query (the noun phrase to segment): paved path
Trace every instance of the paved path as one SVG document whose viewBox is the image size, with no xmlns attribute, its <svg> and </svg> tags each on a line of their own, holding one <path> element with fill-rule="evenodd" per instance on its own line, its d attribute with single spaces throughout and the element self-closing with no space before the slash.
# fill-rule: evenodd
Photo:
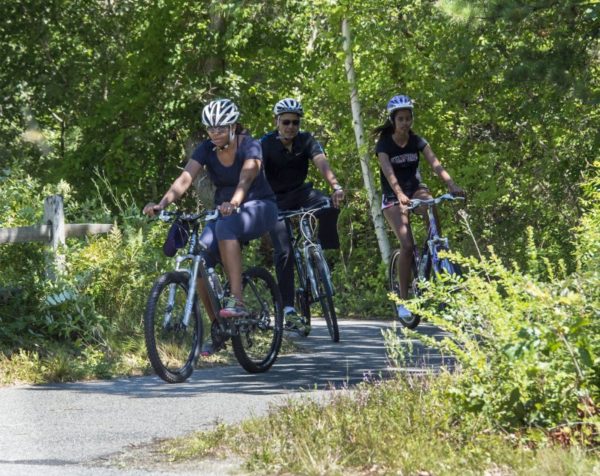
<svg viewBox="0 0 600 476">
<path fill-rule="evenodd" d="M 153 376 L 78 383 L 0 388 L 0 475 L 75 475 L 150 474 L 140 470 L 127 470 L 102 466 L 97 463 L 129 448 L 158 439 L 175 437 L 213 426 L 217 422 L 234 423 L 248 417 L 263 414 L 271 407 L 292 396 L 301 395 L 305 392 L 325 391 L 333 386 L 353 385 L 369 375 L 386 377 L 393 370 L 388 366 L 381 330 L 390 327 L 391 322 L 350 320 L 340 322 L 341 343 L 332 343 L 320 318 L 309 337 L 300 341 L 304 351 L 291 355 L 281 356 L 269 372 L 257 375 L 248 374 L 237 365 L 196 370 L 190 379 L 182 384 L 170 385 Z M 413 359 L 418 365 L 439 366 L 441 356 L 426 352 L 418 343 L 413 350 Z M 423 333 L 435 334 L 433 327 L 420 326 Z"/>
</svg>

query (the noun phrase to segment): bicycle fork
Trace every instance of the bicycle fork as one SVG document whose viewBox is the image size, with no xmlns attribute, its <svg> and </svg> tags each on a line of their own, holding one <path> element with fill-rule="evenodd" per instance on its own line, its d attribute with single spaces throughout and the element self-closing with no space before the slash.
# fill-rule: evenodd
<svg viewBox="0 0 600 476">
<path fill-rule="evenodd" d="M 195 284 L 198 272 L 201 256 L 189 254 L 188 255 L 178 256 L 176 259 L 176 271 L 185 271 L 189 273 L 188 286 L 188 290 L 182 323 L 184 327 L 188 327 L 195 298 L 196 291 Z M 164 325 L 165 329 L 170 323 L 172 310 L 174 309 L 176 291 L 177 289 L 177 284 L 170 284 L 167 309 L 165 313 Z M 192 264 L 191 268 L 182 268 L 181 263 L 187 260 L 191 260 Z"/>
</svg>

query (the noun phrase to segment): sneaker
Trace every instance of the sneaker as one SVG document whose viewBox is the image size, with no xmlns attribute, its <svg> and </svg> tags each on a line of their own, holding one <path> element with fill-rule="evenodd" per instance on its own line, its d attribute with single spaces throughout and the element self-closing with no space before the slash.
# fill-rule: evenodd
<svg viewBox="0 0 600 476">
<path fill-rule="evenodd" d="M 206 357 L 210 356 L 225 348 L 226 346 L 226 339 L 217 331 L 218 325 L 217 321 L 213 321 L 211 325 L 211 334 L 209 338 L 203 343 L 200 353 L 201 356 Z"/>
<path fill-rule="evenodd" d="M 403 319 L 409 319 L 412 317 L 412 313 L 403 305 L 398 305 L 396 306 L 397 314 L 398 318 Z"/>
<path fill-rule="evenodd" d="M 201 357 L 207 357 L 212 355 L 216 353 L 221 350 L 224 346 L 223 345 L 219 346 L 214 344 L 212 340 L 208 340 L 203 343 L 200 353 Z"/>
<path fill-rule="evenodd" d="M 219 316 L 222 318 L 235 318 L 244 317 L 248 315 L 248 311 L 243 302 L 239 301 L 233 297 L 226 298 L 224 307 L 219 311 Z"/>
<path fill-rule="evenodd" d="M 296 310 L 292 310 L 284 313 L 285 325 L 286 329 L 292 331 L 299 331 L 307 333 L 310 331 L 310 326 L 305 323 L 304 317 L 297 314 Z"/>
</svg>

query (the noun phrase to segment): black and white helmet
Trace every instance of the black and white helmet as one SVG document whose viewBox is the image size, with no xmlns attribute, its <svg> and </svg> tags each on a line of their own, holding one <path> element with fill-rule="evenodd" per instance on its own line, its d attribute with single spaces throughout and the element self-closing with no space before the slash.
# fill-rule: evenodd
<svg viewBox="0 0 600 476">
<path fill-rule="evenodd" d="M 273 109 L 275 116 L 278 116 L 284 113 L 293 113 L 303 116 L 303 110 L 302 106 L 298 100 L 291 98 L 286 98 L 281 100 L 276 103 Z"/>
<path fill-rule="evenodd" d="M 218 99 L 212 101 L 205 106 L 202 113 L 202 122 L 206 127 L 223 126 L 230 125 L 236 123 L 239 117 L 240 113 L 236 105 L 230 99 Z"/>
</svg>

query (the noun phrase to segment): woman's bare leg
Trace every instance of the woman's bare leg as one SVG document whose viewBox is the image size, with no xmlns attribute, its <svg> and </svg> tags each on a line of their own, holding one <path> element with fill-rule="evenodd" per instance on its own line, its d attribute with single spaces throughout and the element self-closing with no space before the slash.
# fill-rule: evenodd
<svg viewBox="0 0 600 476">
<path fill-rule="evenodd" d="M 196 282 L 196 289 L 199 296 L 208 315 L 211 322 L 215 320 L 216 317 L 210 299 L 206 286 L 203 280 L 199 279 Z"/>
<path fill-rule="evenodd" d="M 239 302 L 243 301 L 242 296 L 242 259 L 240 243 L 236 240 L 221 240 L 218 242 L 220 254 L 229 282 L 231 293 Z"/>
</svg>

